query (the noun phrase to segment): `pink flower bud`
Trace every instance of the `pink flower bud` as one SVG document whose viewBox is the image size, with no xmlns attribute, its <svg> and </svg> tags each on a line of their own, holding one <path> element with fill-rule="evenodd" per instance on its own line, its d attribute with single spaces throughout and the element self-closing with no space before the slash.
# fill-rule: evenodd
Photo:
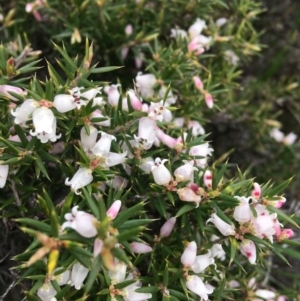
<svg viewBox="0 0 300 301">
<path fill-rule="evenodd" d="M 27 93 L 28 92 L 24 91 L 20 88 L 14 86 L 8 85 L 0 85 L 0 94 L 2 94 L 8 98 L 15 101 L 18 101 L 18 99 L 12 96 L 10 93 L 11 92 L 22 95 L 26 95 Z"/>
<path fill-rule="evenodd" d="M 200 195 L 198 195 L 189 187 L 184 187 L 182 188 L 177 190 L 177 192 L 179 196 L 180 200 L 190 202 L 195 202 L 198 206 L 201 201 L 201 199 Z"/>
<path fill-rule="evenodd" d="M 207 107 L 211 109 L 212 107 L 213 109 L 213 104 L 214 106 L 212 95 L 208 93 L 205 93 L 204 98 L 205 96 L 205 100 Z"/>
<path fill-rule="evenodd" d="M 294 234 L 293 230 L 289 229 L 283 229 L 281 232 L 281 233 L 278 238 L 279 241 L 282 240 L 291 238 Z"/>
<path fill-rule="evenodd" d="M 134 91 L 134 89 L 133 91 L 132 89 L 127 92 L 128 96 L 129 95 L 131 106 L 132 106 L 134 110 L 141 111 L 142 109 L 142 104 L 141 100 L 137 97 Z"/>
<path fill-rule="evenodd" d="M 203 84 L 201 80 L 198 76 L 194 76 L 193 79 L 194 83 L 196 88 L 201 91 L 203 88 Z"/>
<path fill-rule="evenodd" d="M 280 208 L 281 208 L 286 201 L 286 198 L 277 196 L 275 196 L 273 197 L 278 199 L 272 200 L 267 200 L 265 201 L 266 205 L 270 205 L 274 207 L 279 209 Z"/>
<path fill-rule="evenodd" d="M 184 251 L 181 257 L 181 263 L 186 267 L 190 267 L 195 263 L 196 259 L 197 250 L 197 246 L 195 241 L 191 241 L 193 242 L 190 242 Z"/>
<path fill-rule="evenodd" d="M 240 246 L 240 250 L 243 255 L 246 256 L 251 264 L 255 264 L 256 260 L 256 247 L 253 241 L 245 239 L 241 242 Z"/>
<path fill-rule="evenodd" d="M 118 201 L 115 201 L 107 211 L 107 216 L 108 216 L 110 220 L 114 220 L 116 217 L 121 207 L 122 203 L 120 200 L 116 200 Z"/>
<path fill-rule="evenodd" d="M 127 24 L 125 28 L 125 32 L 126 36 L 128 36 L 132 34 L 133 30 L 133 28 L 131 24 Z"/>
<path fill-rule="evenodd" d="M 195 192 L 193 193 L 197 193 L 199 188 L 200 188 L 197 184 L 193 183 L 191 183 L 187 186 L 190 188 Z"/>
<path fill-rule="evenodd" d="M 52 148 L 52 149 L 49 150 L 49 154 L 55 155 L 63 152 L 65 148 L 65 142 L 61 141 L 56 143 L 55 143 Z"/>
<path fill-rule="evenodd" d="M 96 238 L 94 242 L 94 247 L 93 254 L 95 258 L 98 254 L 100 254 L 103 246 L 103 241 L 101 239 L 97 238 Z"/>
<path fill-rule="evenodd" d="M 255 182 L 254 185 L 253 183 L 254 189 L 252 191 L 251 196 L 257 200 L 260 198 L 261 194 L 261 188 L 259 184 Z"/>
<path fill-rule="evenodd" d="M 132 244 L 131 242 L 131 247 L 133 252 L 139 254 L 147 253 L 152 251 L 153 249 L 149 245 L 142 243 L 137 242 L 133 242 Z"/>
<path fill-rule="evenodd" d="M 171 217 L 171 218 L 167 220 L 161 228 L 160 231 L 160 237 L 168 237 L 171 233 L 174 227 L 176 222 L 176 218 L 175 217 Z"/>
<path fill-rule="evenodd" d="M 156 131 L 156 136 L 161 142 L 169 147 L 169 148 L 173 149 L 174 147 L 177 143 L 177 139 L 174 138 L 166 134 L 160 129 L 157 126 Z"/>
<path fill-rule="evenodd" d="M 212 172 L 210 170 L 206 170 L 203 176 L 204 185 L 209 189 L 213 188 L 212 187 Z"/>
</svg>

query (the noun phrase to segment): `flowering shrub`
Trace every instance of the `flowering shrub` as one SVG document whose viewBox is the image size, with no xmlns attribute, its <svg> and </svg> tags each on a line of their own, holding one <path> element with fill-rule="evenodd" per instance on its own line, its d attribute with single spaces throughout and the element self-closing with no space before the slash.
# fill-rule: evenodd
<svg viewBox="0 0 300 301">
<path fill-rule="evenodd" d="M 280 209 L 287 200 L 282 194 L 290 179 L 276 185 L 270 182 L 258 183 L 239 170 L 233 178 L 229 173 L 228 153 L 213 161 L 214 150 L 205 131 L 205 125 L 213 110 L 230 110 L 230 104 L 234 99 L 233 90 L 237 85 L 238 63 L 259 50 L 257 34 L 251 25 L 254 17 L 262 10 L 256 2 L 248 0 L 248 5 L 235 1 L 231 8 L 245 16 L 244 23 L 239 23 L 235 14 L 224 17 L 221 13 L 227 6 L 225 2 L 217 1 L 204 6 L 202 15 L 215 9 L 220 15 L 206 21 L 195 14 L 204 3 L 174 1 L 174 11 L 167 12 L 166 2 L 121 1 L 120 5 L 107 1 L 72 2 L 75 11 L 66 15 L 66 29 L 58 35 L 61 28 L 60 1 L 36 1 L 23 6 L 32 22 L 53 24 L 52 34 L 58 38 L 70 37 L 71 44 L 82 43 L 82 37 L 93 37 L 94 31 L 90 22 L 95 13 L 101 13 L 101 18 L 95 22 L 107 22 L 107 28 L 99 29 L 100 39 L 92 43 L 86 38 L 84 51 L 80 46 L 78 57 L 70 46 L 53 43 L 56 61 L 50 56 L 46 63 L 45 78 L 39 70 L 39 52 L 35 52 L 19 38 L 13 49 L 10 43 L 0 47 L 0 68 L 2 75 L 0 90 L 1 110 L 3 117 L 0 164 L 1 209 L 5 209 L 4 218 L 12 218 L 29 237 L 29 243 L 25 251 L 14 257 L 19 284 L 30 278 L 32 284 L 23 292 L 28 300 L 118 300 L 133 301 L 156 300 L 284 300 L 295 297 L 293 291 L 283 292 L 262 279 L 271 272 L 263 271 L 272 253 L 286 262 L 283 246 L 300 244 L 290 239 L 294 233 L 290 227 L 298 227 L 296 221 Z M 135 75 L 128 80 L 129 75 L 111 80 L 121 67 L 110 66 L 111 51 L 117 53 L 119 60 L 126 64 L 129 53 L 134 53 Z M 158 27 L 154 29 L 152 23 L 140 25 L 138 19 L 135 25 L 126 23 L 136 10 L 147 20 L 159 7 L 163 10 L 158 16 Z M 273 139 L 289 145 L 297 138 L 281 135 L 277 130 L 271 130 Z M 123 30 L 119 32 L 121 42 L 104 39 L 115 27 Z M 13 28 L 18 29 L 19 24 L 10 24 L 7 15 L 3 22 L 8 33 Z M 179 24 L 172 24 L 180 7 L 185 20 Z M 126 4 L 130 6 L 118 20 L 116 10 Z M 117 22 L 112 24 L 110 9 Z M 101 51 L 99 41 L 104 43 Z"/>
</svg>

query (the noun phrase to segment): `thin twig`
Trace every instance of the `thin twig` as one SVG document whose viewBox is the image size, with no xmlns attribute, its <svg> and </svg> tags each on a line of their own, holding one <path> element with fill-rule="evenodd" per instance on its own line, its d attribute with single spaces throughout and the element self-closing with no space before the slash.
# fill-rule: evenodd
<svg viewBox="0 0 300 301">
<path fill-rule="evenodd" d="M 10 180 L 11 186 L 15 199 L 17 206 L 20 207 L 22 206 L 20 199 L 17 192 L 16 185 L 15 181 L 11 179 Z M 21 216 L 24 217 L 24 212 L 22 211 L 20 211 Z"/>
<path fill-rule="evenodd" d="M 16 70 L 23 62 L 27 56 L 27 54 L 32 50 L 28 45 L 26 46 L 25 47 L 21 53 L 18 57 L 14 59 L 15 64 L 14 66 Z"/>
<path fill-rule="evenodd" d="M 16 284 L 16 280 L 14 280 L 10 285 L 2 296 L 0 296 L 0 301 L 4 301 L 4 299 L 9 292 L 14 286 Z"/>
</svg>

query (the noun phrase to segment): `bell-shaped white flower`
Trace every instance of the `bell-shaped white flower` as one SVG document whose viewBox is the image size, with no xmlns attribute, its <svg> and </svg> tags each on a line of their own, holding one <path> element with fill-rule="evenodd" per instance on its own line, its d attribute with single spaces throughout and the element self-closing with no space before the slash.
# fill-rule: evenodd
<svg viewBox="0 0 300 301">
<path fill-rule="evenodd" d="M 216 213 L 214 213 L 210 216 L 212 217 L 208 219 L 206 223 L 211 222 L 215 225 L 220 232 L 225 236 L 233 235 L 235 234 L 235 230 L 234 225 L 231 225 L 225 222 L 219 217 L 218 217 Z"/>
<path fill-rule="evenodd" d="M 54 97 L 53 105 L 57 110 L 58 112 L 63 113 L 70 111 L 76 108 L 77 106 L 74 98 L 72 95 L 64 94 L 59 94 Z"/>
<path fill-rule="evenodd" d="M 187 289 L 188 289 L 199 296 L 204 300 L 208 300 L 208 295 L 212 293 L 213 292 L 213 288 L 210 286 L 206 286 L 198 275 L 192 275 L 187 277 L 186 285 Z"/>
<path fill-rule="evenodd" d="M 111 106 L 116 107 L 118 106 L 119 98 L 120 98 L 120 94 L 118 90 L 118 86 L 119 88 L 120 84 L 112 84 L 114 85 L 107 86 L 104 88 L 104 92 L 107 94 L 108 98 L 108 102 Z"/>
<path fill-rule="evenodd" d="M 78 206 L 74 206 L 72 209 L 72 213 L 69 213 L 65 214 L 65 216 L 66 222 L 63 223 L 62 228 L 63 230 L 68 227 L 73 229 L 77 232 L 82 236 L 88 238 L 89 238 L 93 237 L 97 235 L 97 229 L 95 225 L 97 221 L 96 220 L 94 216 L 90 214 L 83 211 L 78 211 Z"/>
<path fill-rule="evenodd" d="M 174 97 L 172 90 L 170 89 L 167 95 L 165 102 L 165 106 L 169 106 L 176 103 L 177 98 L 176 94 Z M 159 91 L 158 93 L 158 97 L 162 99 L 163 99 L 167 90 L 167 88 L 166 86 L 162 86 Z"/>
<path fill-rule="evenodd" d="M 35 110 L 32 115 L 34 127 L 35 127 L 35 131 L 30 130 L 30 135 L 35 136 L 41 133 L 43 133 L 51 135 L 53 132 L 53 124 L 55 117 L 51 109 L 50 109 L 46 107 L 40 107 Z"/>
<path fill-rule="evenodd" d="M 252 213 L 250 207 L 249 202 L 252 197 L 247 197 L 249 198 L 236 196 L 234 198 L 238 199 L 240 202 L 240 204 L 239 205 L 235 207 L 233 216 L 235 220 L 241 223 L 245 223 L 250 221 L 252 217 Z"/>
<path fill-rule="evenodd" d="M 101 118 L 104 120 L 102 121 L 95 121 L 91 120 L 92 123 L 98 125 L 106 127 L 109 127 L 111 122 L 110 123 L 110 118 L 106 116 L 103 115 L 100 110 L 96 110 L 92 112 L 90 116 L 91 119 Z"/>
<path fill-rule="evenodd" d="M 200 273 L 204 271 L 209 265 L 214 264 L 214 260 L 210 251 L 207 252 L 209 253 L 202 255 L 200 255 L 196 256 L 196 259 L 194 263 L 192 264 L 191 269 L 196 273 Z"/>
<path fill-rule="evenodd" d="M 37 133 L 35 132 L 36 133 L 31 132 L 31 135 L 34 136 L 35 136 L 35 133 L 37 137 L 41 142 L 42 143 L 46 143 L 50 140 L 52 142 L 56 142 L 61 136 L 61 134 L 57 135 L 56 134 L 56 130 L 57 122 L 56 118 L 53 119 L 52 128 L 52 132 L 50 133 L 46 133 L 45 131 Z"/>
<path fill-rule="evenodd" d="M 113 203 L 107 211 L 107 213 L 106 213 L 110 220 L 112 220 L 116 218 L 117 214 L 118 214 L 122 204 L 123 203 L 119 200 L 114 201 Z"/>
<path fill-rule="evenodd" d="M 103 98 L 99 96 L 97 97 L 95 97 L 99 94 L 101 94 L 101 91 L 102 87 L 98 87 L 100 88 L 93 88 L 88 90 L 84 92 L 80 91 L 80 97 L 85 99 L 89 101 L 92 100 L 93 100 L 93 102 L 92 106 L 101 105 L 103 100 Z M 85 89 L 83 87 L 79 90 L 81 90 Z"/>
<path fill-rule="evenodd" d="M 162 122 L 167 111 L 169 111 L 163 103 L 163 101 L 161 101 L 157 103 L 151 102 L 151 104 L 148 110 L 148 117 L 152 118 L 153 120 Z M 167 121 L 166 119 L 165 121 Z"/>
<path fill-rule="evenodd" d="M 57 282 L 59 286 L 60 286 L 64 285 L 68 283 L 70 279 L 71 271 L 69 270 L 68 269 L 63 272 L 59 274 L 56 273 L 59 272 L 59 268 L 58 268 L 56 269 L 55 270 L 55 279 Z"/>
<path fill-rule="evenodd" d="M 190 242 L 184 251 L 181 257 L 181 263 L 186 267 L 190 267 L 195 263 L 196 259 L 197 250 L 197 246 L 195 241 L 191 241 L 193 242 Z"/>
<path fill-rule="evenodd" d="M 272 291 L 263 289 L 259 289 L 255 291 L 255 294 L 256 296 L 267 300 L 272 299 L 276 297 L 276 293 Z"/>
<path fill-rule="evenodd" d="M 3 188 L 5 185 L 7 180 L 9 168 L 9 165 L 0 165 L 0 188 Z"/>
<path fill-rule="evenodd" d="M 190 120 L 188 123 L 188 129 L 192 128 L 192 136 L 196 137 L 200 135 L 204 135 L 205 134 L 205 130 L 204 129 L 198 121 Z"/>
<path fill-rule="evenodd" d="M 126 158 L 127 152 L 119 153 L 110 152 L 106 160 L 106 162 L 103 166 L 108 168 L 119 164 L 123 164 L 124 163 Z"/>
<path fill-rule="evenodd" d="M 84 266 L 79 263 L 77 263 L 72 267 L 71 278 L 71 286 L 74 286 L 76 290 L 80 290 L 83 283 L 88 274 L 89 270 Z"/>
<path fill-rule="evenodd" d="M 14 112 L 12 109 L 11 114 L 15 117 L 14 122 L 17 124 L 25 123 L 29 118 L 30 115 L 37 109 L 38 105 L 38 104 L 35 100 L 31 99 L 28 99 L 23 102 L 23 103 L 19 108 L 18 106 Z"/>
<path fill-rule="evenodd" d="M 256 260 L 256 247 L 253 241 L 246 239 L 245 239 L 241 242 L 240 246 L 240 250 L 243 255 L 246 256 L 251 264 L 255 264 Z"/>
<path fill-rule="evenodd" d="M 90 134 L 89 132 L 89 136 L 87 133 L 85 127 L 82 128 L 80 132 L 81 142 L 82 146 L 85 151 L 89 151 L 90 150 L 95 146 L 97 138 L 98 132 L 98 131 L 95 127 L 91 126 L 89 126 Z"/>
<path fill-rule="evenodd" d="M 188 31 L 190 39 L 192 39 L 201 34 L 202 30 L 207 28 L 206 22 L 203 20 L 199 18 L 197 18 L 195 22 L 189 27 Z"/>
<path fill-rule="evenodd" d="M 156 133 L 155 134 L 156 125 L 156 121 L 149 117 L 143 117 L 139 119 L 138 134 L 138 136 L 135 135 L 135 141 L 141 144 L 144 149 L 147 150 L 151 148 L 154 142 Z"/>
<path fill-rule="evenodd" d="M 71 180 L 70 181 L 68 177 L 65 181 L 65 185 L 70 186 L 74 190 L 76 194 L 81 194 L 77 191 L 81 188 L 91 183 L 93 179 L 92 172 L 92 171 L 93 170 L 81 167 L 80 167 Z"/>
<path fill-rule="evenodd" d="M 160 158 L 156 158 L 154 162 L 154 164 L 151 168 L 151 171 L 153 175 L 155 183 L 159 185 L 165 185 L 169 183 L 171 181 L 172 177 L 170 172 L 163 164 L 169 160 L 165 159 L 161 160 Z"/>
<path fill-rule="evenodd" d="M 37 296 L 43 301 L 56 301 L 57 299 L 55 297 L 57 293 L 56 291 L 50 282 L 49 283 L 45 283 L 39 288 L 37 292 Z"/>
<path fill-rule="evenodd" d="M 139 72 L 136 77 L 136 85 L 142 97 L 147 98 L 153 97 L 154 93 L 153 87 L 157 81 L 154 75 L 152 74 L 143 74 L 140 72 Z"/>
<path fill-rule="evenodd" d="M 154 161 L 152 157 L 146 157 L 141 160 L 141 163 L 139 167 L 147 174 L 150 174 L 151 170 L 151 167 L 154 166 Z"/>
<path fill-rule="evenodd" d="M 209 147 L 209 145 L 208 143 L 204 143 L 196 146 L 191 147 L 190 152 L 189 150 L 189 155 L 202 157 L 204 158 L 199 158 L 195 159 L 196 163 L 196 165 L 203 168 L 206 166 L 207 162 L 207 156 L 210 156 L 213 151 L 213 149 Z"/>
<path fill-rule="evenodd" d="M 92 149 L 92 151 L 96 156 L 107 157 L 110 151 L 112 141 L 117 139 L 112 135 L 108 134 L 104 132 L 101 132 L 101 137 Z"/>
<path fill-rule="evenodd" d="M 119 260 L 116 258 L 114 258 L 114 263 L 115 269 L 108 272 L 108 275 L 111 280 L 111 283 L 114 285 L 118 283 L 122 282 L 125 280 L 127 265 L 123 262 Z"/>
</svg>

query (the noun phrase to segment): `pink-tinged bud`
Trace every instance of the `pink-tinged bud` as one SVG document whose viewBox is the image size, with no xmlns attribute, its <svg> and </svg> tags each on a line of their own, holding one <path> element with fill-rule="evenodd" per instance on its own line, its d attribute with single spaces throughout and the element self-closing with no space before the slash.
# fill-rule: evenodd
<svg viewBox="0 0 300 301">
<path fill-rule="evenodd" d="M 160 231 L 160 237 L 168 237 L 171 233 L 174 227 L 176 222 L 176 218 L 175 217 L 171 217 L 171 218 L 167 220 L 161 228 Z"/>
<path fill-rule="evenodd" d="M 126 36 L 128 36 L 132 34 L 133 30 L 133 28 L 131 24 L 127 24 L 125 28 L 125 32 Z"/>
<path fill-rule="evenodd" d="M 127 56 L 129 51 L 129 47 L 123 47 L 121 50 L 121 57 L 124 61 L 125 60 Z"/>
<path fill-rule="evenodd" d="M 39 22 L 43 21 L 42 20 L 42 17 L 40 13 L 36 10 L 35 10 L 32 12 L 35 19 Z"/>
<path fill-rule="evenodd" d="M 176 181 L 180 182 L 181 181 L 193 181 L 194 171 L 197 170 L 194 166 L 194 161 L 187 161 L 183 160 L 185 164 L 177 168 L 174 172 L 175 178 L 176 176 Z"/>
<path fill-rule="evenodd" d="M 9 165 L 0 165 L 0 188 L 3 188 L 5 186 L 7 178 L 8 177 Z"/>
<path fill-rule="evenodd" d="M 198 206 L 201 201 L 201 199 L 200 195 L 198 195 L 189 187 L 184 187 L 182 188 L 177 190 L 178 195 L 180 199 L 180 200 L 190 202 L 195 202 L 197 205 Z"/>
<path fill-rule="evenodd" d="M 14 86 L 8 85 L 0 85 L 0 94 L 2 94 L 8 98 L 15 101 L 18 101 L 18 99 L 12 96 L 10 93 L 11 92 L 22 95 L 26 95 L 27 93 L 28 92 L 24 91 L 20 88 Z"/>
<path fill-rule="evenodd" d="M 194 83 L 196 88 L 201 91 L 203 88 L 203 84 L 201 80 L 198 76 L 194 76 L 193 79 Z"/>
<path fill-rule="evenodd" d="M 219 217 L 218 217 L 216 213 L 213 213 L 209 219 L 207 220 L 206 225 L 208 222 L 212 222 L 221 233 L 225 236 L 234 235 L 235 233 L 235 231 L 234 226 L 229 224 L 225 222 Z"/>
<path fill-rule="evenodd" d="M 213 109 L 213 104 L 214 106 L 212 95 L 208 93 L 206 93 L 204 97 L 205 97 L 205 100 L 207 107 L 211 109 L 212 107 Z"/>
<path fill-rule="evenodd" d="M 200 54 L 204 53 L 205 49 L 198 41 L 198 38 L 197 37 L 193 39 L 188 45 L 188 51 L 190 52 L 194 52 L 196 56 L 197 55 L 202 55 Z"/>
<path fill-rule="evenodd" d="M 164 144 L 168 146 L 168 147 L 173 149 L 174 147 L 177 143 L 177 139 L 174 138 L 166 134 L 160 129 L 157 126 L 156 131 L 156 137 Z"/>
<path fill-rule="evenodd" d="M 276 238 L 280 241 L 282 240 L 291 238 L 294 234 L 293 230 L 289 229 L 286 229 L 282 230 L 280 235 Z"/>
<path fill-rule="evenodd" d="M 131 106 L 132 106 L 134 110 L 141 111 L 142 109 L 143 104 L 142 103 L 140 99 L 138 98 L 133 90 L 130 90 L 126 93 L 129 95 Z"/>
<path fill-rule="evenodd" d="M 94 242 L 94 246 L 93 253 L 94 257 L 95 257 L 100 254 L 103 246 L 103 241 L 101 239 L 97 238 L 96 238 Z"/>
<path fill-rule="evenodd" d="M 286 201 L 286 198 L 277 196 L 275 196 L 273 197 L 278 199 L 272 200 L 265 200 L 265 204 L 268 205 L 272 206 L 278 209 L 282 207 Z"/>
<path fill-rule="evenodd" d="M 107 211 L 107 216 L 108 216 L 110 220 L 114 220 L 116 217 L 121 207 L 122 203 L 120 200 L 116 200 L 118 201 L 115 201 Z"/>
<path fill-rule="evenodd" d="M 12 135 L 14 136 L 10 136 L 8 139 L 9 141 L 20 142 L 21 142 L 20 137 L 17 135 Z"/>
<path fill-rule="evenodd" d="M 34 10 L 35 4 L 34 2 L 31 3 L 27 3 L 25 7 L 25 11 L 28 13 L 32 12 L 33 8 Z"/>
<path fill-rule="evenodd" d="M 203 176 L 204 185 L 209 189 L 213 188 L 212 187 L 212 181 L 213 177 L 212 176 L 212 172 L 210 170 L 206 170 Z"/>
<path fill-rule="evenodd" d="M 253 183 L 254 189 L 252 191 L 251 196 L 257 200 L 260 198 L 261 194 L 261 188 L 259 184 L 255 182 L 254 185 Z"/>
<path fill-rule="evenodd" d="M 56 143 L 55 143 L 52 148 L 52 149 L 49 150 L 49 154 L 55 155 L 58 154 L 62 153 L 65 149 L 65 142 L 61 141 Z"/>
<path fill-rule="evenodd" d="M 255 264 L 256 260 L 256 247 L 253 241 L 246 239 L 245 239 L 241 242 L 240 246 L 240 250 L 243 255 L 246 256 L 251 264 Z"/>
<path fill-rule="evenodd" d="M 276 301 L 286 301 L 286 297 L 282 295 L 280 297 L 279 295 Z"/>
<path fill-rule="evenodd" d="M 147 253 L 152 251 L 153 249 L 149 245 L 142 243 L 137 242 L 133 242 L 132 244 L 131 242 L 131 247 L 133 252 L 139 254 Z"/>
<path fill-rule="evenodd" d="M 190 242 L 184 251 L 181 257 L 181 263 L 186 267 L 190 267 L 195 263 L 196 259 L 197 250 L 197 246 L 195 241 L 191 241 L 193 242 Z"/>
</svg>

